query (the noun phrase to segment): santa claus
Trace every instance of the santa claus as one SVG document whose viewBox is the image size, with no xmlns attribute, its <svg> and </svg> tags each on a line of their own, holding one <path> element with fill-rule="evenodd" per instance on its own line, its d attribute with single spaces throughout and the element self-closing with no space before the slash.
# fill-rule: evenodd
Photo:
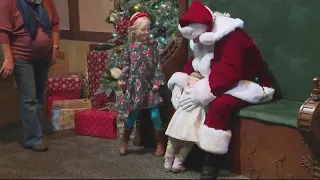
<svg viewBox="0 0 320 180">
<path fill-rule="evenodd" d="M 189 10 L 179 19 L 179 30 L 184 37 L 190 40 L 190 47 L 193 51 L 193 55 L 184 67 L 182 72 L 177 72 L 173 74 L 168 83 L 169 90 L 172 90 L 172 97 L 176 99 L 187 85 L 188 76 L 193 72 L 200 72 L 205 78 L 197 82 L 194 89 L 196 95 L 196 99 L 188 99 L 178 104 L 173 103 L 174 107 L 181 107 L 188 110 L 191 110 L 200 105 L 209 106 L 204 123 L 200 131 L 200 140 L 197 145 L 207 153 L 202 168 L 201 179 L 215 179 L 220 169 L 221 159 L 221 155 L 227 153 L 231 137 L 230 124 L 232 123 L 231 118 L 234 114 L 242 108 L 250 104 L 256 104 L 266 102 L 272 99 L 274 92 L 269 81 L 267 69 L 267 65 L 263 60 L 260 52 L 257 46 L 247 33 L 242 29 L 244 25 L 243 20 L 236 18 L 230 18 L 228 14 L 214 13 L 207 7 L 197 0 L 194 0 L 191 4 Z"/>
</svg>

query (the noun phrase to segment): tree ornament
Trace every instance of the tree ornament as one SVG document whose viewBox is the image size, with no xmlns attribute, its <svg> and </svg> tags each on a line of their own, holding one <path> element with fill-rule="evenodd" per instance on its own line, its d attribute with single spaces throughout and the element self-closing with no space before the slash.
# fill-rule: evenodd
<svg viewBox="0 0 320 180">
<path fill-rule="evenodd" d="M 134 13 L 142 11 L 142 6 L 139 4 L 138 4 L 134 5 L 134 6 L 130 8 L 130 12 L 132 16 Z"/>
</svg>

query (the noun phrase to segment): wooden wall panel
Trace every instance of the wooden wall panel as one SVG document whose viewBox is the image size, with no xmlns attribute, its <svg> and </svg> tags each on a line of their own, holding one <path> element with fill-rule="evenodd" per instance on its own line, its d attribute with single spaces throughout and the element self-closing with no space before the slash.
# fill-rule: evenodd
<svg viewBox="0 0 320 180">
<path fill-rule="evenodd" d="M 92 3 L 92 1 L 84 0 L 79 0 L 79 17 L 80 31 L 99 32 L 114 32 L 114 28 L 112 24 L 106 24 L 105 20 L 110 10 L 114 9 L 114 1 L 112 0 L 97 0 L 93 1 L 96 3 Z"/>
<path fill-rule="evenodd" d="M 79 19 L 82 12 L 82 17 L 85 17 L 86 21 L 91 21 L 95 18 L 97 18 L 97 14 L 93 15 L 90 14 L 91 8 L 87 13 L 83 7 L 87 2 L 84 4 L 84 0 L 80 0 L 82 5 L 79 4 L 79 0 L 64 0 L 68 2 L 68 7 L 69 17 L 64 17 L 65 8 L 64 3 L 58 2 L 63 0 L 55 0 L 56 2 L 57 9 L 60 9 L 60 11 L 64 11 L 60 14 L 59 12 L 60 19 L 69 18 L 69 23 L 70 29 L 68 30 L 61 29 L 60 34 L 60 39 L 70 40 L 98 42 L 105 42 L 112 38 L 112 33 L 113 31 L 110 25 L 103 25 L 104 21 L 100 24 L 101 27 L 106 26 L 106 30 L 100 32 L 102 28 L 98 28 L 98 32 L 91 29 L 88 29 L 88 25 L 84 26 L 87 27 L 86 31 L 80 29 L 80 22 L 84 20 Z M 88 1 L 91 2 L 90 8 L 98 7 L 103 6 L 103 4 L 107 4 L 108 1 L 110 5 L 114 4 L 109 2 L 110 0 Z M 108 8 L 104 8 L 106 9 L 99 13 L 102 16 L 98 19 L 105 19 L 109 13 Z M 99 27 L 96 22 L 96 25 L 89 24 L 89 26 L 93 26 L 93 28 Z M 97 20 L 98 24 L 102 20 Z M 96 2 L 104 3 L 100 4 Z M 81 6 L 82 8 L 81 12 L 80 11 Z"/>
</svg>

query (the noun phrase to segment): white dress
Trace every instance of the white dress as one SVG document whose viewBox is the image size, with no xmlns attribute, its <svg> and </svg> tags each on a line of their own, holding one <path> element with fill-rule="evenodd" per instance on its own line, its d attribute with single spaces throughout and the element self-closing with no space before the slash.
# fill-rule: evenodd
<svg viewBox="0 0 320 180">
<path fill-rule="evenodd" d="M 198 142 L 199 140 L 199 131 L 204 121 L 205 117 L 205 110 L 204 106 L 200 106 L 189 112 L 186 111 L 181 108 L 178 108 L 174 114 L 168 126 L 165 134 L 173 138 L 185 141 Z M 185 88 L 179 100 L 179 102 L 187 98 L 195 98 L 194 92 L 192 88 L 185 87 Z"/>
</svg>

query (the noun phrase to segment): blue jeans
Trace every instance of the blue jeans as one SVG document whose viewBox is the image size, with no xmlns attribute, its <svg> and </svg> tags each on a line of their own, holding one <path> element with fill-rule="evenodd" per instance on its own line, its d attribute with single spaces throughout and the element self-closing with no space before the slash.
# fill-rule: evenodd
<svg viewBox="0 0 320 180">
<path fill-rule="evenodd" d="M 40 124 L 40 120 L 42 117 L 42 110 L 44 102 L 44 93 L 49 70 L 50 60 L 40 60 L 36 61 L 22 60 L 14 60 L 14 72 L 13 72 L 19 91 L 20 95 L 21 115 L 24 131 L 24 140 L 25 146 L 30 146 L 35 145 L 41 143 L 43 138 L 43 134 L 42 129 Z"/>
</svg>

